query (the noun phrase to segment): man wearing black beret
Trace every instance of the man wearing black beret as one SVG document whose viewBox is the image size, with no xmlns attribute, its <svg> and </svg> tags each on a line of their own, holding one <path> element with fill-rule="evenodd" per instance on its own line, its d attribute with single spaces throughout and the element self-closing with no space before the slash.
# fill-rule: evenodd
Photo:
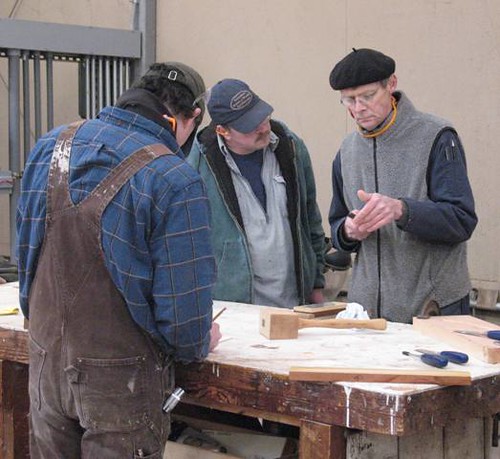
<svg viewBox="0 0 500 459">
<path fill-rule="evenodd" d="M 456 131 L 449 122 L 436 116 L 418 111 L 404 93 L 396 90 L 395 61 L 381 52 L 369 49 L 355 49 L 332 68 L 329 85 L 340 94 L 340 100 L 359 128 L 345 138 L 333 162 L 333 196 L 329 217 L 333 244 L 337 249 L 356 253 L 348 299 L 363 305 L 372 317 L 384 317 L 392 321 L 409 323 L 416 314 L 427 313 L 448 315 L 470 313 L 469 292 L 471 287 L 467 264 L 466 244 L 477 223 L 472 192 L 467 175 L 464 149 Z"/>
</svg>

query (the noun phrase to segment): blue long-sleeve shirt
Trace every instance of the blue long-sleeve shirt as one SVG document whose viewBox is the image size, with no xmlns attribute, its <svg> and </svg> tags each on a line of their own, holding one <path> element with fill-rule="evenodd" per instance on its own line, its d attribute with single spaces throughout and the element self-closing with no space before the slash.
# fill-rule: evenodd
<svg viewBox="0 0 500 459">
<path fill-rule="evenodd" d="M 211 289 L 215 279 L 215 265 L 210 244 L 209 206 L 204 185 L 199 175 L 185 162 L 173 135 L 165 128 L 139 115 L 114 107 L 107 107 L 99 115 L 98 119 L 89 121 L 79 130 L 73 143 L 70 166 L 70 193 L 74 204 L 82 201 L 120 161 L 142 146 L 161 142 L 178 154 L 158 158 L 142 169 L 127 182 L 102 214 L 102 249 L 105 255 L 105 263 L 116 286 L 126 302 L 133 319 L 171 354 L 178 360 L 187 362 L 204 358 L 208 352 L 212 313 Z M 24 171 L 21 194 L 17 214 L 17 247 L 20 287 L 20 302 L 24 314 L 29 317 L 29 291 L 37 269 L 37 264 L 45 233 L 46 192 L 47 178 L 53 148 L 61 128 L 57 128 L 39 140 L 30 155 Z"/>
<path fill-rule="evenodd" d="M 430 153 L 426 176 L 429 200 L 421 201 L 401 196 L 407 207 L 407 214 L 404 222 L 397 224 L 400 228 L 428 242 L 441 243 L 456 243 L 465 241 L 469 239 L 477 223 L 477 217 L 475 213 L 473 194 L 467 176 L 465 154 L 459 139 L 454 130 L 446 129 L 441 132 L 437 138 Z M 342 234 L 343 227 L 346 216 L 352 210 L 346 207 L 343 196 L 343 185 L 340 154 L 334 159 L 332 172 L 333 196 L 329 217 L 329 221 L 332 229 L 332 243 L 338 249 L 348 251 L 355 251 L 359 246 L 360 242 L 352 241 L 346 241 Z"/>
</svg>

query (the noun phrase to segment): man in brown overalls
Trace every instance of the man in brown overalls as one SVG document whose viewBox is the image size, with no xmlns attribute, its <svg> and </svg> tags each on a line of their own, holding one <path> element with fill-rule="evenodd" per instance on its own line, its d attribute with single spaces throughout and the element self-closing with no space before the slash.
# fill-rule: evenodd
<svg viewBox="0 0 500 459">
<path fill-rule="evenodd" d="M 203 359 L 217 343 L 221 333 L 212 324 L 211 288 L 215 274 L 210 242 L 207 199 L 201 178 L 185 163 L 179 146 L 187 142 L 199 123 L 203 107 L 196 106 L 196 98 L 205 91 L 202 79 L 193 69 L 177 62 L 153 66 L 134 88 L 123 94 L 115 106 L 103 109 L 97 119 L 56 129 L 38 141 L 26 165 L 18 214 L 18 250 L 22 309 L 29 320 L 30 348 L 30 453 L 32 458 L 161 458 L 169 430 L 169 415 L 162 411 L 163 402 L 173 388 L 173 360 L 190 361 Z"/>
</svg>

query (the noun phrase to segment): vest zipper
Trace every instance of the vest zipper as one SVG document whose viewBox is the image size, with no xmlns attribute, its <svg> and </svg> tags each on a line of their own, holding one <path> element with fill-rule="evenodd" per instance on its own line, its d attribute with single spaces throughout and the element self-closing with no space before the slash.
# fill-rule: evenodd
<svg viewBox="0 0 500 459">
<path fill-rule="evenodd" d="M 382 307 L 381 300 L 381 249 L 380 230 L 377 230 L 376 238 L 377 244 L 377 265 L 378 277 L 377 300 L 377 317 L 382 317 L 381 312 Z M 373 138 L 373 154 L 374 168 L 375 188 L 375 192 L 379 192 L 378 174 L 377 163 L 377 145 L 376 138 Z"/>
</svg>

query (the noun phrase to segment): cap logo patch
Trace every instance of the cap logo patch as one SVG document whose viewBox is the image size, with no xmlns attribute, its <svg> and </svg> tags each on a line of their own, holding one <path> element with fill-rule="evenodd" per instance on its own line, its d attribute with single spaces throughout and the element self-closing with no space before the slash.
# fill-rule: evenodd
<svg viewBox="0 0 500 459">
<path fill-rule="evenodd" d="M 242 90 L 237 93 L 231 98 L 230 103 L 230 108 L 233 110 L 241 110 L 245 108 L 252 102 L 253 96 L 251 92 L 247 90 Z"/>
</svg>

